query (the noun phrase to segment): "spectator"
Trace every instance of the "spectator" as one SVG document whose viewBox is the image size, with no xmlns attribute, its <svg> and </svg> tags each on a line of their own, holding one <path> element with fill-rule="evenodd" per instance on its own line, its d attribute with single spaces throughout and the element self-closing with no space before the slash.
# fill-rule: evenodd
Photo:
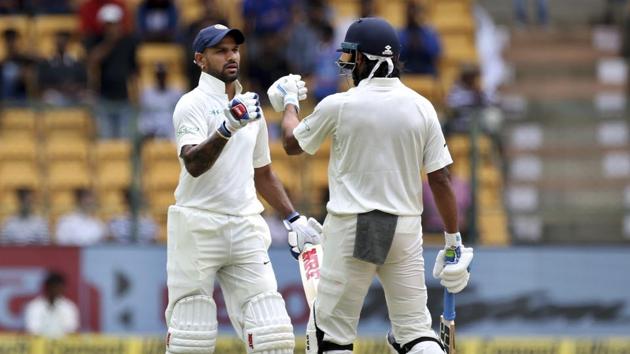
<svg viewBox="0 0 630 354">
<path fill-rule="evenodd" d="M 66 106 L 85 101 L 87 97 L 87 85 L 86 70 L 84 62 L 77 59 L 67 52 L 67 48 L 71 37 L 71 33 L 64 31 L 56 32 L 55 39 L 56 52 L 52 57 L 47 60 L 41 61 L 38 67 L 38 80 L 40 87 L 41 99 L 46 103 L 58 106 Z"/>
<path fill-rule="evenodd" d="M 174 139 L 174 132 L 172 118 L 175 105 L 183 93 L 182 90 L 168 86 L 168 70 L 166 66 L 162 64 L 158 64 L 155 69 L 156 86 L 144 89 L 140 97 L 140 109 L 139 130 L 144 138 L 157 138 Z"/>
<path fill-rule="evenodd" d="M 133 242 L 144 243 L 152 243 L 156 241 L 158 228 L 153 219 L 149 216 L 142 213 L 142 202 L 140 201 L 138 209 L 138 216 L 136 225 L 134 225 L 134 218 L 132 213 L 133 203 L 131 190 L 127 189 L 122 192 L 128 210 L 120 215 L 114 217 L 109 221 L 108 226 L 110 239 L 115 242 L 128 244 Z M 137 228 L 137 235 L 134 235 L 134 227 Z"/>
<path fill-rule="evenodd" d="M 34 195 L 33 190 L 26 188 L 22 188 L 15 191 L 19 205 L 18 214 L 8 218 L 2 228 L 1 237 L 2 244 L 15 244 L 19 245 L 34 244 L 45 244 L 49 243 L 49 232 L 47 220 L 33 213 Z"/>
<path fill-rule="evenodd" d="M 461 66 L 459 79 L 453 85 L 447 95 L 446 102 L 448 113 L 448 118 L 444 125 L 444 132 L 446 136 L 455 133 L 469 133 L 474 119 L 478 119 L 480 131 L 488 135 L 492 140 L 501 159 L 503 159 L 503 151 L 501 137 L 502 113 L 491 101 L 482 89 L 480 82 L 480 74 L 479 67 L 475 64 L 468 63 Z"/>
<path fill-rule="evenodd" d="M 3 31 L 3 36 L 5 44 L 5 58 L 0 64 L 0 100 L 6 100 L 18 102 L 23 102 L 27 100 L 29 94 L 32 90 L 34 74 L 34 66 L 35 62 L 34 58 L 20 50 L 18 46 L 20 35 L 15 29 L 10 28 Z"/>
<path fill-rule="evenodd" d="M 335 42 L 340 43 L 344 41 L 345 34 L 350 25 L 358 18 L 369 17 L 373 17 L 378 16 L 378 4 L 376 0 L 360 0 L 359 5 L 359 13 L 355 15 L 348 17 L 344 17 L 337 21 L 333 21 L 338 24 L 335 29 L 336 37 Z"/>
<path fill-rule="evenodd" d="M 441 53 L 441 45 L 437 32 L 426 24 L 424 18 L 425 15 L 423 6 L 412 1 L 407 1 L 406 26 L 399 32 L 399 36 L 402 48 L 400 58 L 404 65 L 404 71 L 409 73 L 420 74 L 438 75 L 438 63 Z"/>
<path fill-rule="evenodd" d="M 100 137 L 105 139 L 116 138 L 130 138 L 131 117 L 132 111 L 129 102 L 131 96 L 134 92 L 129 92 L 128 87 L 135 88 L 137 69 L 136 54 L 137 44 L 134 37 L 125 33 L 122 22 L 123 16 L 123 9 L 113 3 L 102 7 L 98 14 L 98 19 L 103 25 L 103 35 L 95 38 L 87 44 L 89 73 L 98 73 L 98 77 L 90 79 L 101 100 L 97 114 L 99 133 Z"/>
<path fill-rule="evenodd" d="M 66 245 L 85 246 L 98 243 L 104 240 L 106 233 L 106 229 L 102 222 L 97 218 L 93 216 L 96 207 L 96 203 L 94 195 L 90 190 L 80 188 L 74 191 L 76 206 L 76 210 L 61 217 L 57 225 L 56 234 L 56 240 L 59 245 Z"/>
<path fill-rule="evenodd" d="M 450 133 L 466 133 L 470 131 L 471 123 L 476 109 L 487 107 L 489 102 L 480 85 L 480 74 L 478 66 L 474 64 L 464 64 L 460 69 L 460 74 L 458 79 L 452 86 L 447 95 L 446 101 L 446 105 L 449 110 L 449 117 L 445 125 L 446 136 Z"/>
<path fill-rule="evenodd" d="M 103 22 L 99 20 L 98 15 L 101 9 L 106 5 L 113 4 L 118 6 L 122 11 L 122 18 L 121 20 L 124 25 L 124 29 L 127 33 L 131 27 L 131 20 L 125 5 L 125 1 L 119 0 L 86 0 L 79 8 L 78 15 L 79 13 L 80 27 L 81 31 L 85 39 L 89 41 L 94 37 L 102 36 L 103 32 Z"/>
<path fill-rule="evenodd" d="M 194 61 L 194 50 L 191 50 L 194 39 L 201 29 L 214 24 L 222 24 L 229 27 L 229 24 L 224 14 L 220 13 L 220 7 L 217 5 L 216 0 L 203 0 L 202 3 L 204 10 L 200 18 L 189 25 L 184 34 L 184 41 L 186 57 L 186 71 L 190 90 L 194 89 L 198 84 L 199 78 L 201 73 L 198 65 Z"/>
<path fill-rule="evenodd" d="M 286 60 L 289 66 L 289 71 L 303 76 L 307 76 L 313 73 L 316 63 L 317 46 L 314 44 L 318 42 L 318 23 L 313 21 L 312 14 L 317 13 L 313 7 L 308 13 L 308 17 L 305 19 L 305 10 L 300 7 L 295 7 L 293 14 L 292 28 L 288 36 L 286 51 L 287 56 Z"/>
<path fill-rule="evenodd" d="M 69 14 L 73 12 L 73 10 L 69 3 L 69 0 L 30 0 L 30 6 L 35 14 Z"/>
<path fill-rule="evenodd" d="M 26 1 L 22 0 L 0 0 L 0 15 L 11 15 L 24 13 L 28 12 L 28 7 Z"/>
<path fill-rule="evenodd" d="M 314 97 L 318 102 L 327 96 L 336 93 L 339 87 L 339 69 L 336 63 L 339 53 L 337 52 L 338 44 L 334 42 L 334 29 L 329 25 L 320 28 L 320 38 L 317 46 L 316 61 L 314 80 Z"/>
<path fill-rule="evenodd" d="M 65 290 L 65 280 L 62 274 L 50 272 L 44 281 L 42 294 L 29 302 L 26 306 L 25 311 L 25 321 L 26 331 L 30 334 L 56 339 L 77 331 L 79 327 L 79 313 L 76 305 L 69 299 L 64 296 Z"/>
<path fill-rule="evenodd" d="M 289 69 L 285 54 L 287 45 L 287 31 L 291 24 L 292 12 L 296 0 L 243 0 L 244 29 L 245 35 L 248 40 L 247 56 L 248 74 L 250 81 L 250 91 L 257 92 L 265 91 L 277 78 L 284 75 Z"/>
<path fill-rule="evenodd" d="M 513 0 L 515 16 L 518 27 L 522 28 L 529 23 L 528 17 L 528 11 L 527 6 L 530 0 Z M 544 27 L 548 26 L 548 5 L 547 0 L 536 0 L 537 10 L 537 18 L 539 25 Z"/>
<path fill-rule="evenodd" d="M 138 32 L 141 40 L 153 42 L 170 42 L 176 39 L 177 30 L 178 12 L 172 0 L 144 0 L 139 6 L 137 10 L 137 18 L 136 23 Z"/>
</svg>

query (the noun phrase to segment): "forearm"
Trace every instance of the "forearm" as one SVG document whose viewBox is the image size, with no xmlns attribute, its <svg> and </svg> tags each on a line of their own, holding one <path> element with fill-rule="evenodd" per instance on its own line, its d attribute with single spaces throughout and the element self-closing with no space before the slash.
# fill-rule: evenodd
<svg viewBox="0 0 630 354">
<path fill-rule="evenodd" d="M 456 199 L 451 186 L 447 170 L 444 169 L 439 171 L 429 174 L 429 182 L 434 198 L 436 205 L 444 224 L 446 233 L 455 233 L 459 231 Z"/>
<path fill-rule="evenodd" d="M 294 155 L 299 154 L 303 152 L 298 142 L 293 133 L 294 129 L 298 126 L 300 122 L 298 116 L 298 111 L 294 105 L 287 105 L 284 111 L 281 125 L 282 129 L 282 138 L 283 146 L 288 155 Z"/>
<path fill-rule="evenodd" d="M 282 184 L 270 167 L 270 165 L 262 167 L 255 170 L 255 186 L 258 193 L 284 218 L 290 215 L 295 210 Z"/>
<path fill-rule="evenodd" d="M 187 170 L 193 177 L 197 177 L 209 170 L 217 160 L 225 146 L 228 140 L 215 131 L 207 140 L 197 145 L 186 145 L 183 147 L 180 155 L 184 161 L 185 166 Z"/>
</svg>

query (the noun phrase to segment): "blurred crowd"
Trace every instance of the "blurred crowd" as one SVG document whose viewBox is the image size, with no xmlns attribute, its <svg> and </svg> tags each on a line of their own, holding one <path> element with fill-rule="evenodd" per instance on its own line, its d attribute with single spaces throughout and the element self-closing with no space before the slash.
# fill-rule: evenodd
<svg viewBox="0 0 630 354">
<path fill-rule="evenodd" d="M 5 55 L 0 62 L 0 98 L 4 105 L 30 106 L 33 102 L 58 107 L 81 105 L 90 107 L 94 116 L 99 139 L 128 139 L 142 141 L 153 138 L 173 139 L 172 112 L 180 96 L 197 85 L 200 70 L 193 62 L 192 41 L 200 29 L 212 24 L 232 25 L 224 8 L 216 0 L 198 0 L 202 10 L 194 21 L 183 21 L 179 2 L 172 0 L 144 0 L 132 3 L 120 0 L 46 0 L 0 0 L 0 16 L 15 15 L 40 16 L 50 14 L 76 14 L 80 24 L 78 32 L 58 31 L 54 36 L 54 54 L 48 57 L 38 57 L 32 43 L 22 38 L 18 29 L 7 27 L 2 34 Z M 241 78 L 248 90 L 262 93 L 278 77 L 290 72 L 301 74 L 308 82 L 311 99 L 318 101 L 340 89 L 340 75 L 335 62 L 338 57 L 337 49 L 347 28 L 354 18 L 378 15 L 382 1 L 359 0 L 359 13 L 351 18 L 339 17 L 327 0 L 242 0 L 239 10 L 242 29 L 246 36 L 241 62 Z M 137 218 L 129 212 L 105 223 L 92 216 L 95 203 L 92 191 L 85 189 L 75 190 L 76 210 L 60 218 L 52 234 L 46 220 L 32 213 L 33 191 L 21 189 L 16 191 L 20 206 L 18 214 L 5 220 L 0 237 L 0 243 L 9 244 L 57 243 L 67 245 L 86 245 L 109 241 L 129 242 L 137 231 L 137 241 L 150 242 L 155 241 L 156 225 L 149 217 Z M 399 30 L 402 47 L 401 60 L 404 74 L 418 74 L 439 78 L 443 50 L 439 33 L 427 23 L 427 12 L 422 1 L 408 0 L 404 8 L 404 24 Z M 445 134 L 467 133 L 470 129 L 471 108 L 493 105 L 481 88 L 479 66 L 469 63 L 464 65 L 460 76 L 445 95 Z M 150 86 L 139 81 L 138 49 L 147 43 L 168 43 L 183 48 L 184 85 L 177 85 L 171 76 L 173 68 L 165 63 L 157 63 L 150 69 L 154 77 Z M 269 223 L 284 243 L 284 231 L 273 226 L 275 219 Z M 461 194 L 468 195 L 470 190 L 464 183 Z M 439 221 L 428 229 L 441 229 Z M 468 208 L 465 197 L 461 208 Z M 125 191 L 125 200 L 129 200 L 129 191 Z"/>
<path fill-rule="evenodd" d="M 77 15 L 81 29 L 77 34 L 62 30 L 55 34 L 55 54 L 49 57 L 37 57 L 37 51 L 16 28 L 6 28 L 2 34 L 5 55 L 0 64 L 1 99 L 12 104 L 25 104 L 31 100 L 39 100 L 54 106 L 98 103 L 102 108 L 98 113 L 99 132 L 102 138 L 124 137 L 130 133 L 125 128 L 130 118 L 129 103 L 137 104 L 141 110 L 166 111 L 167 102 L 171 107 L 184 90 L 196 87 L 200 70 L 193 62 L 192 41 L 200 29 L 211 24 L 230 24 L 222 8 L 213 0 L 200 0 L 203 10 L 196 20 L 186 24 L 181 21 L 178 7 L 174 0 L 143 0 L 131 10 L 126 2 L 118 0 L 52 1 L 0 1 L 0 15 L 25 14 L 34 16 L 64 13 Z M 308 78 L 316 101 L 337 91 L 339 79 L 335 61 L 337 57 L 336 48 L 352 18 L 342 19 L 336 18 L 332 6 L 325 0 L 243 0 L 242 5 L 242 26 L 247 38 L 243 67 L 249 91 L 264 91 L 275 78 L 287 72 L 294 72 Z M 399 30 L 403 46 L 402 59 L 406 72 L 437 76 L 441 47 L 438 33 L 425 24 L 425 12 L 419 2 L 409 1 L 406 10 L 406 25 Z M 168 85 L 169 68 L 164 65 L 155 65 L 156 87 L 140 87 L 137 80 L 139 70 L 137 56 L 138 47 L 145 43 L 176 43 L 184 48 L 186 54 L 185 63 L 188 86 L 175 88 Z M 153 119 L 158 122 L 143 122 L 141 131 L 148 135 L 168 136 L 161 118 L 150 118 L 153 114 L 145 114 L 141 120 Z M 376 15 L 377 2 L 372 0 L 360 0 L 360 17 Z M 75 40 L 81 44 L 79 48 L 70 48 Z"/>
<path fill-rule="evenodd" d="M 0 230 L 0 244 L 11 245 L 46 245 L 54 243 L 58 245 L 71 246 L 85 246 L 107 242 L 124 243 L 151 243 L 156 242 L 158 227 L 151 217 L 145 214 L 134 216 L 132 212 L 132 190 L 125 190 L 123 198 L 127 207 L 125 211 L 113 216 L 105 222 L 96 216 L 96 201 L 93 191 L 81 188 L 74 191 L 75 209 L 59 217 L 53 234 L 50 229 L 48 219 L 43 217 L 36 212 L 34 191 L 26 188 L 21 188 L 15 191 L 19 205 L 17 213 L 4 221 Z"/>
</svg>

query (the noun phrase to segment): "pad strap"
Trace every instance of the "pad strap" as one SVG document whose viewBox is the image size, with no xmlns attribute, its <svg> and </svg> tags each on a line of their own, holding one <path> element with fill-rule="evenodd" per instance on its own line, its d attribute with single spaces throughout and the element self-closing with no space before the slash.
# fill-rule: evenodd
<svg viewBox="0 0 630 354">
<path fill-rule="evenodd" d="M 394 340 L 395 341 L 390 341 L 391 346 L 400 354 L 405 354 L 409 352 L 415 345 L 421 342 L 428 341 L 436 342 L 444 352 L 445 350 L 445 346 L 441 341 L 437 339 L 432 337 L 422 336 L 411 341 L 402 346 Z"/>
<path fill-rule="evenodd" d="M 337 350 L 346 350 L 353 351 L 353 343 L 345 345 L 342 345 L 328 341 L 324 341 L 324 333 L 317 325 L 315 314 L 315 310 L 313 308 L 313 316 L 316 332 L 316 336 L 318 347 L 318 354 L 323 354 L 328 351 Z"/>
</svg>

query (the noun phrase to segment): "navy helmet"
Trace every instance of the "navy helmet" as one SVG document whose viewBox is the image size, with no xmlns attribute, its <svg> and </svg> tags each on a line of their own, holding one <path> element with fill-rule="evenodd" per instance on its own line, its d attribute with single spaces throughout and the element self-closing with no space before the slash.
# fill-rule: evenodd
<svg viewBox="0 0 630 354">
<path fill-rule="evenodd" d="M 358 20 L 351 24 L 346 33 L 344 41 L 341 43 L 341 47 L 338 51 L 349 53 L 355 50 L 366 54 L 383 57 L 396 58 L 400 52 L 400 42 L 395 29 L 384 19 L 377 17 L 366 17 Z"/>
</svg>

